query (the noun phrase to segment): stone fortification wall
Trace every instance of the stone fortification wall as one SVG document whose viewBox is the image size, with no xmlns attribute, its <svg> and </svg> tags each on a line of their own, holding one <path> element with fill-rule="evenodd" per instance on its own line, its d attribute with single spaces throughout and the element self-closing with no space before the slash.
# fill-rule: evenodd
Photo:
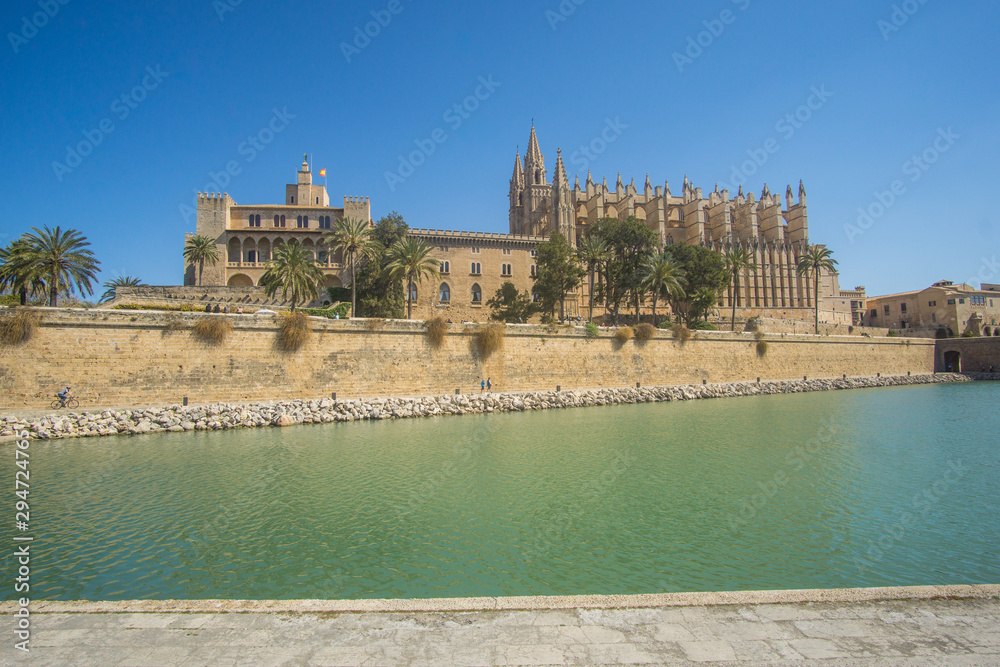
<svg viewBox="0 0 1000 667">
<path fill-rule="evenodd" d="M 235 328 L 222 345 L 214 346 L 199 341 L 188 327 L 206 314 L 127 311 L 38 309 L 42 324 L 30 342 L 14 347 L 0 347 L 0 391 L 5 409 L 43 408 L 59 387 L 71 384 L 83 407 L 175 404 L 187 396 L 192 403 L 317 398 L 337 392 L 339 397 L 416 396 L 478 391 L 481 377 L 491 377 L 495 391 L 526 391 L 570 389 L 692 384 L 756 380 L 907 374 L 931 372 L 934 367 L 934 340 L 767 334 L 767 353 L 759 358 L 755 335 L 702 332 L 683 345 L 665 331 L 652 341 L 617 344 L 608 331 L 593 339 L 586 338 L 582 328 L 559 328 L 555 334 L 534 325 L 508 326 L 502 349 L 483 361 L 474 351 L 474 327 L 452 325 L 440 348 L 433 348 L 421 323 L 312 319 L 312 337 L 297 353 L 280 352 L 275 345 L 277 322 L 273 316 L 227 315 Z"/>
</svg>

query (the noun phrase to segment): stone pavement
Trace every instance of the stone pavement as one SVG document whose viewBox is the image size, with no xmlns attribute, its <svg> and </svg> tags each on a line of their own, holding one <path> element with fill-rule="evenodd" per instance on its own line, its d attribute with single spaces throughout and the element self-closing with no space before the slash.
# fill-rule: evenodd
<svg viewBox="0 0 1000 667">
<path fill-rule="evenodd" d="M 0 665 L 344 665 L 692 665 L 800 665 L 813 660 L 829 665 L 1000 665 L 1000 603 L 995 586 L 989 592 L 959 599 L 923 593 L 908 599 L 864 599 L 860 601 L 711 603 L 691 606 L 676 598 L 668 605 L 631 608 L 538 608 L 533 610 L 297 612 L 259 610 L 254 603 L 243 603 L 247 611 L 206 612 L 206 604 L 160 603 L 175 610 L 155 612 L 94 612 L 109 603 L 83 604 L 89 613 L 59 611 L 55 602 L 51 612 L 32 612 L 31 654 L 14 650 L 10 603 L 2 603 Z"/>
</svg>

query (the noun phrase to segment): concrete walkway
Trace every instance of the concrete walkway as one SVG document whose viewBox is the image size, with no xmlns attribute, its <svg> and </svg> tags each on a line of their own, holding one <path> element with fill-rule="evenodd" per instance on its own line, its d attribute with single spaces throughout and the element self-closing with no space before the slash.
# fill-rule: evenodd
<svg viewBox="0 0 1000 667">
<path fill-rule="evenodd" d="M 425 665 L 801 665 L 809 660 L 831 665 L 1000 665 L 1000 586 L 887 589 L 557 598 L 488 598 L 464 600 L 328 602 L 324 601 L 249 602 L 229 601 L 90 603 L 38 603 L 32 611 L 30 655 L 14 649 L 12 603 L 2 603 L 2 665 Z"/>
</svg>

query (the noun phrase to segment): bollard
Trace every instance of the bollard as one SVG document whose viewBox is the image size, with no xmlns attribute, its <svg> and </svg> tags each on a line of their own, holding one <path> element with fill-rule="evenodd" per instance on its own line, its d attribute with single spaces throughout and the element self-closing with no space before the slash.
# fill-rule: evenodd
<svg viewBox="0 0 1000 667">
<path fill-rule="evenodd" d="M 182 405 L 186 407 L 187 405 L 188 407 L 188 397 L 184 396 L 182 400 Z"/>
</svg>

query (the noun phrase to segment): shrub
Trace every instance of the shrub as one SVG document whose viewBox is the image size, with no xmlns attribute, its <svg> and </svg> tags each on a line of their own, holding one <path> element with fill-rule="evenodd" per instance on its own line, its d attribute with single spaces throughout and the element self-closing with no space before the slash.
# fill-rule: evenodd
<svg viewBox="0 0 1000 667">
<path fill-rule="evenodd" d="M 227 318 L 221 317 L 207 317 L 199 321 L 192 327 L 192 331 L 197 338 L 206 343 L 212 345 L 220 345 L 233 330 L 233 325 Z"/>
<path fill-rule="evenodd" d="M 175 312 L 204 312 L 204 306 L 197 306 L 190 304 L 164 305 L 130 303 L 132 304 L 118 304 L 112 307 L 112 309 L 123 310 L 145 310 Z"/>
<path fill-rule="evenodd" d="M 301 312 L 307 315 L 317 317 L 323 317 L 333 319 L 338 316 L 342 319 L 346 318 L 350 310 L 350 302 L 337 304 L 333 306 L 321 309 L 300 308 L 295 312 Z"/>
<path fill-rule="evenodd" d="M 691 329 L 696 330 L 714 331 L 718 331 L 718 327 L 714 324 L 710 322 L 701 320 L 703 321 L 697 321 L 692 323 Z"/>
<path fill-rule="evenodd" d="M 648 323 L 640 323 L 635 330 L 635 337 L 637 341 L 642 342 L 648 341 L 655 337 L 656 332 L 656 328 Z"/>
<path fill-rule="evenodd" d="M 764 332 L 758 328 L 755 335 L 757 340 L 756 347 L 756 353 L 759 358 L 763 358 L 767 355 L 768 349 L 768 343 L 765 339 Z"/>
<path fill-rule="evenodd" d="M 386 320 L 383 318 L 368 318 L 365 322 L 365 329 L 371 332 L 380 331 L 384 329 L 386 325 Z"/>
<path fill-rule="evenodd" d="M 896 336 L 896 332 L 893 330 L 889 330 L 887 333 L 887 337 L 894 337 Z"/>
<path fill-rule="evenodd" d="M 681 323 L 674 325 L 671 330 L 675 339 L 679 341 L 682 346 L 691 339 L 692 335 L 688 327 Z"/>
<path fill-rule="evenodd" d="M 312 333 L 307 314 L 299 312 L 280 315 L 276 341 L 278 349 L 287 352 L 294 352 L 299 350 L 309 339 Z"/>
<path fill-rule="evenodd" d="M 28 342 L 36 334 L 39 324 L 38 317 L 33 311 L 17 307 L 11 315 L 0 320 L 0 344 L 7 346 L 17 346 Z"/>
<path fill-rule="evenodd" d="M 625 326 L 627 327 L 622 327 L 616 330 L 614 334 L 614 339 L 619 345 L 623 345 L 633 338 L 634 331 L 631 327 Z"/>
<path fill-rule="evenodd" d="M 592 322 L 588 322 L 585 326 L 585 334 L 587 338 L 594 338 L 598 337 L 599 329 L 597 325 Z"/>
<path fill-rule="evenodd" d="M 477 330 L 474 338 L 478 354 L 484 360 L 488 359 L 495 352 L 502 349 L 505 332 L 505 325 L 497 322 L 492 322 L 484 325 Z"/>
<path fill-rule="evenodd" d="M 660 322 L 657 326 L 660 329 L 670 329 L 673 325 L 672 321 L 668 318 Z"/>
<path fill-rule="evenodd" d="M 436 317 L 426 321 L 427 329 L 427 335 L 432 347 L 436 349 L 441 347 L 448 332 L 448 323 L 441 317 Z"/>
<path fill-rule="evenodd" d="M 975 332 L 971 330 L 967 330 L 961 334 L 961 337 L 966 338 L 977 337 L 981 336 Z M 890 331 L 890 335 L 894 335 L 894 333 Z"/>
</svg>

